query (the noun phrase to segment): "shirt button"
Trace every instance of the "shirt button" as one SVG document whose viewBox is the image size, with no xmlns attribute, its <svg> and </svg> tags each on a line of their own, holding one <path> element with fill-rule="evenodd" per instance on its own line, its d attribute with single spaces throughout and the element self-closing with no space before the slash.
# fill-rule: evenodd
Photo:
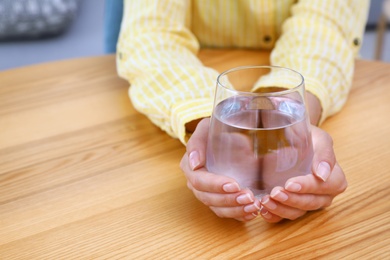
<svg viewBox="0 0 390 260">
<path fill-rule="evenodd" d="M 263 41 L 267 43 L 268 43 L 272 40 L 271 36 L 267 35 L 266 34 L 263 38 Z"/>
<path fill-rule="evenodd" d="M 118 56 L 121 61 L 123 57 L 122 52 L 119 52 L 118 55 Z"/>
<path fill-rule="evenodd" d="M 360 41 L 359 38 L 355 38 L 353 41 L 353 43 L 355 46 L 359 46 L 360 45 Z"/>
</svg>

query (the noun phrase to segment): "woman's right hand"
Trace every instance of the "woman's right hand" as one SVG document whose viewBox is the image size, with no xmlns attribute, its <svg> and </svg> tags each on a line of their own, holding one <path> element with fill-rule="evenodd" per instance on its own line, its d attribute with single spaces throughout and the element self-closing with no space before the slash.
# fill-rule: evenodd
<svg viewBox="0 0 390 260">
<path fill-rule="evenodd" d="M 187 179 L 187 186 L 193 193 L 197 199 L 207 206 L 218 216 L 222 218 L 232 218 L 241 221 L 248 221 L 256 218 L 260 209 L 260 202 L 249 189 L 241 189 L 239 185 L 234 179 L 221 175 L 208 172 L 205 167 L 207 141 L 210 119 L 206 118 L 200 122 L 187 144 L 187 150 L 182 159 L 180 165 Z"/>
</svg>

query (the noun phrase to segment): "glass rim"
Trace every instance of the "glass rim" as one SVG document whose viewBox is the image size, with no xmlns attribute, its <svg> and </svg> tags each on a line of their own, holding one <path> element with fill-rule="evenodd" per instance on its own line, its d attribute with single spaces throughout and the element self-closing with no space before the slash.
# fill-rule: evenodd
<svg viewBox="0 0 390 260">
<path fill-rule="evenodd" d="M 290 68 L 280 66 L 268 65 L 243 65 L 245 66 L 240 66 L 234 67 L 224 71 L 218 75 L 217 80 L 217 86 L 219 85 L 225 89 L 229 91 L 234 92 L 238 94 L 252 95 L 261 96 L 271 96 L 276 94 L 279 95 L 283 95 L 291 93 L 304 86 L 304 78 L 302 74 L 295 70 Z M 284 90 L 268 92 L 257 92 L 243 91 L 229 88 L 220 82 L 220 78 L 221 78 L 232 72 L 241 71 L 239 70 L 244 70 L 246 69 L 278 69 L 285 70 L 291 72 L 293 72 L 293 74 L 298 75 L 300 79 L 300 82 L 295 86 L 291 88 L 288 88 Z"/>
</svg>

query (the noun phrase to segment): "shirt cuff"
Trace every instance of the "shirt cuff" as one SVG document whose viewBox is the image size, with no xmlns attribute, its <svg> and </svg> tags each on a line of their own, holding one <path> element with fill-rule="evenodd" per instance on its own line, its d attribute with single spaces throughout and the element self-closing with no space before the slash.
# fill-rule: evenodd
<svg viewBox="0 0 390 260">
<path fill-rule="evenodd" d="M 327 89 L 323 85 L 321 82 L 314 78 L 304 77 L 305 91 L 311 93 L 317 97 L 320 103 L 322 110 L 320 119 L 319 124 L 320 124 L 329 116 L 330 110 L 330 96 Z M 260 88 L 274 86 L 285 88 L 292 88 L 291 84 L 287 83 L 286 78 L 284 77 L 280 77 L 276 76 L 276 78 L 280 78 L 280 81 L 274 79 L 269 82 L 270 76 L 266 77 L 262 77 L 256 82 L 252 91 L 256 91 Z"/>
<path fill-rule="evenodd" d="M 195 120 L 211 116 L 213 105 L 213 98 L 198 98 L 200 99 L 187 100 L 174 104 L 172 108 L 171 123 L 172 129 L 175 134 L 183 144 L 187 144 L 188 138 L 187 133 L 185 128 L 185 124 Z"/>
<path fill-rule="evenodd" d="M 321 116 L 320 118 L 319 125 L 321 125 L 329 115 L 330 113 L 330 104 L 331 104 L 330 100 L 330 96 L 327 89 L 323 86 L 323 84 L 316 79 L 315 78 L 305 77 L 305 89 L 306 91 L 311 93 L 319 99 L 322 110 Z"/>
</svg>

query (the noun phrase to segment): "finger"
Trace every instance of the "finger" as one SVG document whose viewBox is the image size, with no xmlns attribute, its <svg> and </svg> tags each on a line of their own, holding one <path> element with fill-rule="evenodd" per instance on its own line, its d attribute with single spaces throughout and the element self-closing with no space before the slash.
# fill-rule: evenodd
<svg viewBox="0 0 390 260">
<path fill-rule="evenodd" d="M 347 187 L 347 182 L 343 171 L 337 163 L 333 169 L 332 173 L 329 178 L 326 182 L 324 182 L 318 178 L 317 178 L 312 174 L 307 174 L 309 175 L 295 177 L 290 179 L 286 181 L 285 189 L 290 192 L 298 193 L 302 194 L 304 193 L 308 193 L 320 195 L 330 195 L 335 196 L 345 191 Z"/>
<path fill-rule="evenodd" d="M 244 190 L 240 192 L 236 193 L 213 193 L 200 191 L 193 188 L 190 182 L 188 182 L 188 186 L 190 190 L 192 190 L 196 198 L 200 201 L 207 206 L 220 207 L 227 207 L 246 206 L 245 212 L 254 212 L 260 210 L 260 205 L 259 200 L 254 197 L 252 192 L 248 190 Z"/>
<path fill-rule="evenodd" d="M 236 220 L 242 221 L 244 222 L 249 221 L 255 219 L 258 215 L 259 213 L 257 212 L 255 213 L 251 213 L 253 214 L 246 215 L 242 218 L 236 218 Z"/>
<path fill-rule="evenodd" d="M 299 209 L 305 211 L 309 211 L 321 209 L 331 205 L 334 196 L 326 195 L 304 194 L 291 193 L 285 190 L 281 187 L 276 187 L 270 192 L 270 197 L 275 201 L 281 204 Z"/>
<path fill-rule="evenodd" d="M 263 197 L 261 201 L 261 205 L 268 211 L 273 214 L 286 219 L 294 220 L 304 215 L 307 211 L 303 210 L 285 205 L 278 202 L 274 200 L 268 195 L 267 195 Z"/>
<path fill-rule="evenodd" d="M 280 222 L 283 218 L 277 215 L 273 214 L 267 210 L 267 209 L 263 207 L 260 211 L 260 214 L 261 216 L 266 222 L 271 223 L 275 223 Z"/>
<path fill-rule="evenodd" d="M 236 219 L 241 221 L 250 220 L 254 218 L 258 215 L 259 209 L 254 210 L 256 211 L 246 212 L 244 206 L 230 207 L 215 207 L 211 206 L 209 207 L 218 217 L 223 218 L 231 218 Z M 260 205 L 258 201 L 258 206 Z"/>
<path fill-rule="evenodd" d="M 326 132 L 317 127 L 312 126 L 312 134 L 314 154 L 313 159 L 312 168 L 312 172 L 323 181 L 327 181 L 331 173 L 336 162 L 335 154 L 333 148 L 333 140 L 330 135 Z"/>
<path fill-rule="evenodd" d="M 233 193 L 238 192 L 241 190 L 238 183 L 234 179 L 221 175 L 214 174 L 209 172 L 204 168 L 199 169 L 195 171 L 192 170 L 189 165 L 187 153 L 183 157 L 180 164 L 181 168 L 185 174 L 188 182 L 190 183 L 193 188 L 199 191 L 215 193 Z"/>
<path fill-rule="evenodd" d="M 257 213 L 252 213 L 244 216 L 242 217 L 234 218 L 234 219 L 242 222 L 246 222 L 254 219 L 259 215 L 259 212 L 255 212 Z"/>
<path fill-rule="evenodd" d="M 186 147 L 187 153 L 188 151 L 190 165 L 192 170 L 198 169 L 204 166 L 205 165 L 206 155 L 206 150 L 208 134 L 210 119 L 208 118 L 204 118 L 206 119 L 201 120 L 197 126 L 196 129 L 189 140 Z"/>
</svg>

